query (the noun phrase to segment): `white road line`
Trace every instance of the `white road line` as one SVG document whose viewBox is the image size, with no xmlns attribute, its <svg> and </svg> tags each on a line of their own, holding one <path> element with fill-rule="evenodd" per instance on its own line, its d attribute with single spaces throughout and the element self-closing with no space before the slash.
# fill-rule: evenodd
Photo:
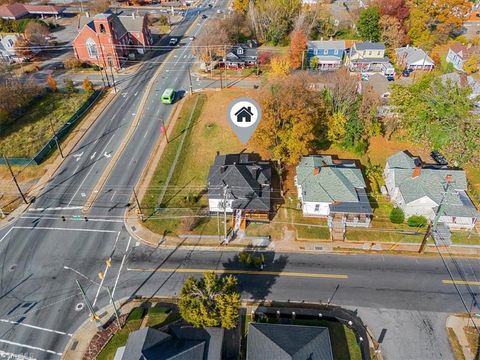
<svg viewBox="0 0 480 360">
<path fill-rule="evenodd" d="M 71 337 L 73 336 L 72 334 L 60 331 L 49 329 L 41 327 L 23 323 L 22 322 L 12 321 L 5 319 L 0 319 L 0 322 L 23 326 L 31 328 L 48 332 L 54 333 Z"/>
<path fill-rule="evenodd" d="M 83 180 L 80 185 L 77 189 L 73 196 L 67 205 L 67 206 L 71 206 L 70 205 L 76 196 L 78 192 L 83 185 L 86 180 L 90 174 L 93 169 L 95 168 L 95 164 L 93 164 L 92 163 L 91 168 Z M 115 135 L 114 133 L 110 139 L 102 152 L 103 153 L 105 152 L 110 143 L 113 139 Z"/>
<path fill-rule="evenodd" d="M 41 348 L 28 345 L 19 343 L 13 342 L 6 340 L 0 339 L 0 343 L 5 343 L 11 345 L 17 346 L 34 350 L 36 350 L 60 356 L 62 356 L 62 353 L 59 353 L 54 351 Z"/>
<path fill-rule="evenodd" d="M 147 129 L 144 135 L 144 137 L 145 139 L 148 133 L 148 129 Z"/>
<path fill-rule="evenodd" d="M 40 216 L 42 217 L 36 216 L 29 216 L 23 215 L 25 216 L 20 216 L 20 218 L 25 219 L 30 219 L 49 220 L 59 220 L 59 217 L 47 216 Z M 100 219 L 88 218 L 88 221 L 91 222 L 108 222 L 119 223 L 123 223 L 123 220 L 107 219 Z"/>
<path fill-rule="evenodd" d="M 96 153 L 95 151 L 90 157 L 91 160 L 95 157 Z"/>
<path fill-rule="evenodd" d="M 49 211 L 68 210 L 78 210 L 83 208 L 80 206 L 74 206 L 72 207 L 60 207 L 42 208 L 33 208 L 28 210 L 29 212 L 44 211 Z"/>
<path fill-rule="evenodd" d="M 115 291 L 118 283 L 122 268 L 123 268 L 125 260 L 126 260 L 126 255 L 127 255 L 131 240 L 131 236 L 130 236 L 128 241 L 124 256 L 123 256 L 121 264 L 116 278 L 112 292 L 112 298 L 114 298 Z"/>
<path fill-rule="evenodd" d="M 0 358 L 12 359 L 23 360 L 36 360 L 38 359 L 28 356 L 30 355 L 24 354 L 16 354 L 8 352 L 6 352 L 2 350 L 0 350 Z"/>
<path fill-rule="evenodd" d="M 5 239 L 14 228 L 12 228 L 14 227 L 10 228 L 4 236 L 0 239 L 0 243 Z"/>
<path fill-rule="evenodd" d="M 116 190 L 115 190 L 111 198 L 111 202 L 115 196 L 117 192 Z"/>
<path fill-rule="evenodd" d="M 40 230 L 49 230 L 70 231 L 90 232 L 111 233 L 116 233 L 119 231 L 109 230 L 100 230 L 92 229 L 72 228 L 68 228 L 48 227 L 37 227 L 33 226 L 31 227 L 15 226 L 14 229 L 19 229 Z"/>
</svg>

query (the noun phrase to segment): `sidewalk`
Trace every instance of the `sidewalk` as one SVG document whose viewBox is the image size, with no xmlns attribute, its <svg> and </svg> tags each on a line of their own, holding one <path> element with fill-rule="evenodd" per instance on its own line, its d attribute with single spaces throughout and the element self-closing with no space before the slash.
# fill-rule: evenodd
<svg viewBox="0 0 480 360">
<path fill-rule="evenodd" d="M 465 360 L 472 360 L 476 359 L 476 355 L 472 350 L 466 334 L 464 328 L 467 327 L 473 327 L 472 319 L 470 317 L 466 317 L 457 315 L 451 315 L 447 318 L 446 325 L 447 329 L 452 329 L 455 334 L 462 349 Z M 480 319 L 474 319 L 475 325 L 480 328 Z"/>
</svg>

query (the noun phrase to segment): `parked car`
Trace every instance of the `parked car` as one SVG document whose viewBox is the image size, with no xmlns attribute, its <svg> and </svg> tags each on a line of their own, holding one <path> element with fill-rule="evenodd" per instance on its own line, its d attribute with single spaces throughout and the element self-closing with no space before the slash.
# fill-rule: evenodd
<svg viewBox="0 0 480 360">
<path fill-rule="evenodd" d="M 389 75 L 386 77 L 388 81 L 394 81 L 395 79 L 396 78 L 392 75 Z"/>
<path fill-rule="evenodd" d="M 202 17 L 202 19 L 207 19 L 207 15 L 203 14 Z"/>
<path fill-rule="evenodd" d="M 432 151 L 431 154 L 432 159 L 440 165 L 444 166 L 448 165 L 448 162 L 444 156 L 437 151 Z"/>
<path fill-rule="evenodd" d="M 218 13 L 216 14 L 221 14 L 223 12 L 220 10 L 215 11 Z"/>
<path fill-rule="evenodd" d="M 411 76 L 409 75 L 414 71 L 411 69 L 407 69 L 409 68 L 405 69 L 402 72 L 402 76 L 407 77 Z"/>
<path fill-rule="evenodd" d="M 177 44 L 178 40 L 177 38 L 173 37 L 172 37 L 169 42 L 169 45 L 173 46 Z"/>
</svg>

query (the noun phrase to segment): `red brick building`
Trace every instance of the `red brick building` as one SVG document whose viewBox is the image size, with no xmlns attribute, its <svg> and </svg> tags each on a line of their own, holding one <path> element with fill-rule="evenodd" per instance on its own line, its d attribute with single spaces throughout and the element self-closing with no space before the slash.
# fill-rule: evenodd
<svg viewBox="0 0 480 360">
<path fill-rule="evenodd" d="M 80 17 L 79 22 L 79 33 L 73 42 L 75 55 L 80 61 L 101 66 L 112 66 L 117 69 L 121 68 L 123 63 L 130 57 L 132 57 L 135 53 L 144 54 L 153 43 L 151 34 L 144 16 L 133 15 L 129 16 L 119 16 L 109 13 L 107 14 L 98 14 L 93 17 L 85 16 Z"/>
</svg>

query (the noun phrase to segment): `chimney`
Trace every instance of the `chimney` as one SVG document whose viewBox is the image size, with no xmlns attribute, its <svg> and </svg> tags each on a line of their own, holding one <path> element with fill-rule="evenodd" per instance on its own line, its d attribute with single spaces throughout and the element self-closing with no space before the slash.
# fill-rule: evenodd
<svg viewBox="0 0 480 360">
<path fill-rule="evenodd" d="M 135 12 L 132 12 L 132 19 L 135 19 Z"/>
<path fill-rule="evenodd" d="M 85 11 L 85 15 L 88 19 L 90 16 L 90 15 L 88 11 L 86 13 Z"/>
<path fill-rule="evenodd" d="M 319 174 L 321 169 L 320 167 L 314 167 L 313 171 L 313 175 L 315 176 Z"/>
<path fill-rule="evenodd" d="M 421 173 L 422 167 L 421 165 L 417 165 L 413 170 L 412 174 L 412 178 L 417 178 Z"/>
<path fill-rule="evenodd" d="M 251 112 L 251 106 L 248 106 L 247 108 L 248 112 L 252 113 Z"/>
</svg>

